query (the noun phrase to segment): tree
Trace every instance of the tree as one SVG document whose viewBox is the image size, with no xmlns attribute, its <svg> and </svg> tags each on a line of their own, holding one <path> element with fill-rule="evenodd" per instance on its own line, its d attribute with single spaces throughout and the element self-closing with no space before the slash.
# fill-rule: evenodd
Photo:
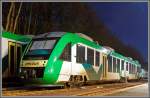
<svg viewBox="0 0 150 98">
<path fill-rule="evenodd" d="M 3 25 L 6 25 L 6 30 L 9 31 L 8 28 L 9 28 L 11 15 L 14 8 L 13 7 L 15 4 L 15 12 L 18 14 L 15 14 L 16 16 L 13 31 L 14 32 L 18 34 L 31 34 L 36 35 L 42 33 L 54 31 L 61 31 L 77 33 L 83 33 L 91 37 L 96 41 L 98 41 L 100 45 L 109 46 L 113 48 L 118 52 L 126 56 L 128 56 L 138 60 L 141 62 L 144 62 L 144 60 L 139 52 L 134 48 L 130 46 L 126 45 L 110 31 L 98 17 L 95 12 L 91 9 L 88 7 L 87 3 L 81 2 L 53 2 L 33 2 L 24 2 L 22 6 L 22 3 L 11 3 L 5 2 L 3 8 Z M 5 16 L 7 16 L 7 20 L 6 18 Z"/>
</svg>

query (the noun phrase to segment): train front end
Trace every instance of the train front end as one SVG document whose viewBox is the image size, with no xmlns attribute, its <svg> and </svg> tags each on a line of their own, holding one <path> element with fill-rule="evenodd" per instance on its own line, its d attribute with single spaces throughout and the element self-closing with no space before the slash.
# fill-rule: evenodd
<svg viewBox="0 0 150 98">
<path fill-rule="evenodd" d="M 59 39 L 62 35 L 61 32 L 59 35 L 57 35 L 54 33 L 47 33 L 45 34 L 44 34 L 37 36 L 34 38 L 33 39 L 29 45 L 26 50 L 26 53 L 24 53 L 23 58 L 22 58 L 19 70 L 19 75 L 21 79 L 26 84 L 37 84 L 35 85 L 40 84 L 44 84 L 44 80 L 43 79 L 45 68 L 47 65 L 49 59 L 53 50 L 54 49 L 56 44 Z M 57 31 L 56 33 L 58 34 Z M 61 33 L 61 36 L 60 35 Z"/>
</svg>

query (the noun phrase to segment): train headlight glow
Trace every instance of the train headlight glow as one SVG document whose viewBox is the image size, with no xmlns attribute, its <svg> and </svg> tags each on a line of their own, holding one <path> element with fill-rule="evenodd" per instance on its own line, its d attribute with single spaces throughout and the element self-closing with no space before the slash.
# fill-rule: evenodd
<svg viewBox="0 0 150 98">
<path fill-rule="evenodd" d="M 54 61 L 55 62 L 57 58 L 55 56 Z"/>
<path fill-rule="evenodd" d="M 19 70 L 20 74 L 22 71 L 22 69 L 20 67 Z"/>
<path fill-rule="evenodd" d="M 54 72 L 53 71 L 53 69 L 50 69 L 50 73 Z"/>
<path fill-rule="evenodd" d="M 26 73 L 28 71 L 24 70 L 23 72 Z"/>
</svg>

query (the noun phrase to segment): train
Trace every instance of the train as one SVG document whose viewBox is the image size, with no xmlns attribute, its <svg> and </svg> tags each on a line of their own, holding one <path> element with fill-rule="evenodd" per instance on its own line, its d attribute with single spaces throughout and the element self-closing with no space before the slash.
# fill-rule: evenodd
<svg viewBox="0 0 150 98">
<path fill-rule="evenodd" d="M 19 68 L 19 76 L 22 80 L 27 81 L 31 81 L 29 82 L 33 84 L 44 85 L 60 85 L 69 86 L 73 84 L 74 83 L 83 84 L 88 82 L 99 81 L 122 81 L 124 82 L 129 80 L 140 79 L 141 65 L 137 60 L 134 60 L 130 57 L 126 57 L 121 54 L 117 52 L 112 48 L 108 46 L 104 46 L 100 45 L 97 41 L 95 41 L 90 37 L 82 33 L 62 32 L 49 32 L 47 33 L 41 34 L 34 36 L 27 46 L 23 54 L 22 55 Z"/>
<path fill-rule="evenodd" d="M 2 56 L 1 54 L 2 62 L 2 76 L 3 82 L 4 84 L 4 80 L 14 80 L 17 76 L 19 72 L 17 71 L 19 71 L 20 61 L 22 54 L 25 48 L 32 38 L 31 36 L 24 36 L 26 35 L 22 36 L 24 35 L 15 34 L 11 32 L 8 32 L 3 30 L 2 33 L 1 40 L 2 38 L 1 42 L 2 40 L 1 47 L 2 49 L 1 50 Z"/>
</svg>

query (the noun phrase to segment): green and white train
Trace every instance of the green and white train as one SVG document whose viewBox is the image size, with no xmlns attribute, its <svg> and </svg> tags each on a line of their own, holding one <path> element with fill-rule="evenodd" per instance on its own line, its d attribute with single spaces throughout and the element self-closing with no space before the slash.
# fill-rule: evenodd
<svg viewBox="0 0 150 98">
<path fill-rule="evenodd" d="M 2 62 L 2 76 L 3 80 L 8 80 L 13 79 L 14 81 L 18 73 L 18 69 L 20 65 L 20 59 L 22 55 L 22 53 L 24 50 L 24 49 L 28 43 L 33 38 L 29 36 L 26 36 L 14 34 L 11 32 L 2 31 L 1 42 L 1 50 L 2 56 L 1 54 Z"/>
<path fill-rule="evenodd" d="M 111 48 L 109 47 L 99 45 L 98 43 L 94 41 L 89 37 L 81 33 L 59 32 L 48 32 L 50 33 L 41 34 L 37 36 L 33 37 L 33 38 L 28 45 L 25 50 L 21 59 L 19 73 L 20 71 L 20 77 L 24 80 L 28 80 L 37 83 L 45 85 L 56 85 L 67 84 L 75 82 L 83 83 L 93 81 L 106 81 L 121 80 L 125 79 L 129 80 L 134 79 L 139 79 L 139 75 L 141 67 L 140 63 L 138 61 L 131 59 L 133 58 L 126 57 L 118 53 Z"/>
</svg>

